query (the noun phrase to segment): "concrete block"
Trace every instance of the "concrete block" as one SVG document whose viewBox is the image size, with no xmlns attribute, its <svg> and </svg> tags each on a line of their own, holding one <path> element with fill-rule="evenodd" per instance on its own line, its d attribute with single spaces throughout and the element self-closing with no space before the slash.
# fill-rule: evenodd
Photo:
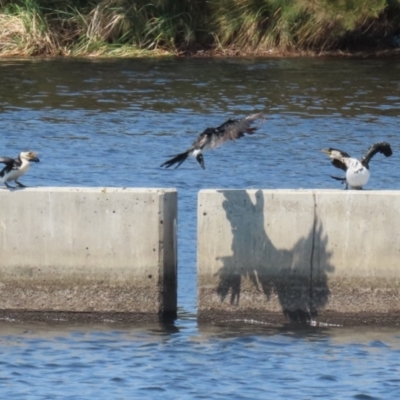
<svg viewBox="0 0 400 400">
<path fill-rule="evenodd" d="M 388 319 L 400 315 L 400 192 L 388 191 L 299 190 L 202 190 L 199 194 L 198 217 L 198 308 L 200 320 L 209 319 L 224 320 L 255 317 L 274 322 L 290 321 L 303 322 L 322 319 L 334 323 L 356 323 Z"/>
<path fill-rule="evenodd" d="M 18 311 L 30 312 L 111 313 L 143 314 L 156 317 L 165 314 L 176 314 L 177 302 L 176 240 L 177 194 L 175 190 L 163 189 L 71 188 L 55 188 L 50 187 L 19 190 L 0 190 L 0 309 L 2 313 Z"/>
</svg>

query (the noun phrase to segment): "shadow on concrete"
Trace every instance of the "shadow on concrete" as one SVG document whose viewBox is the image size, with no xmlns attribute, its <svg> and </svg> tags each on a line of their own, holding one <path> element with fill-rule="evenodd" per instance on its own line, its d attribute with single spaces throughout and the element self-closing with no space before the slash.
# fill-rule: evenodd
<svg viewBox="0 0 400 400">
<path fill-rule="evenodd" d="M 323 233 L 322 225 L 314 211 L 314 221 L 307 236 L 298 240 L 291 250 L 277 249 L 268 237 L 264 227 L 264 199 L 263 194 L 260 189 L 256 194 L 256 200 L 255 205 L 246 191 L 234 193 L 230 199 L 230 191 L 223 192 L 226 199 L 223 203 L 227 218 L 230 222 L 233 236 L 232 246 L 233 256 L 222 257 L 223 266 L 217 274 L 219 278 L 217 292 L 222 302 L 228 300 L 230 304 L 239 306 L 245 278 L 247 287 L 251 283 L 251 292 L 262 292 L 267 302 L 273 297 L 278 299 L 284 314 L 291 322 L 306 323 L 318 316 L 318 310 L 327 303 L 330 293 L 327 283 L 327 273 L 335 269 L 329 262 L 332 254 L 326 250 L 328 239 Z M 255 254 L 249 254 L 249 249 L 253 250 Z M 247 209 L 244 216 L 243 208 Z M 260 307 L 255 303 L 255 309 Z"/>
</svg>

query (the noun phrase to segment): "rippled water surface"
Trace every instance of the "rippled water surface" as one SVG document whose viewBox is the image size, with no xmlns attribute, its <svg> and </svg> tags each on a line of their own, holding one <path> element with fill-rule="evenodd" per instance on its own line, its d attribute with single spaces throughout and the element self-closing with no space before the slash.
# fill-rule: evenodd
<svg viewBox="0 0 400 400">
<path fill-rule="evenodd" d="M 371 179 L 366 189 L 400 189 L 399 154 L 400 64 L 394 59 L 369 60 L 307 59 L 183 60 L 52 60 L 30 61 L 9 60 L 0 62 L 0 154 L 15 157 L 23 149 L 39 150 L 41 161 L 20 181 L 31 186 L 177 187 L 179 194 L 179 317 L 174 325 L 117 325 L 28 324 L 5 322 L 0 323 L 1 368 L 0 373 L 0 392 L 2 398 L 41 399 L 67 398 L 142 399 L 208 398 L 245 399 L 331 398 L 378 399 L 397 398 L 400 394 L 400 332 L 396 329 L 348 329 L 342 328 L 294 330 L 248 324 L 237 326 L 198 326 L 196 322 L 196 204 L 198 189 L 205 188 L 342 188 L 328 176 L 336 172 L 320 149 L 324 147 L 336 147 L 360 157 L 372 143 L 384 140 L 392 145 L 394 156 L 387 159 L 378 154 L 371 163 Z M 201 170 L 193 158 L 176 170 L 164 170 L 158 166 L 171 155 L 185 150 L 205 127 L 218 125 L 231 117 L 240 117 L 256 111 L 264 111 L 268 119 L 256 134 L 205 154 L 206 171 Z"/>
</svg>

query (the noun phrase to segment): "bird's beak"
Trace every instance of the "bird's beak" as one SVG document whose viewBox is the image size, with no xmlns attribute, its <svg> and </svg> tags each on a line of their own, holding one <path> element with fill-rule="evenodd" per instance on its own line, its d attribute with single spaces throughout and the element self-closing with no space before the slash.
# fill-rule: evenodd
<svg viewBox="0 0 400 400">
<path fill-rule="evenodd" d="M 327 149 L 322 149 L 321 151 L 326 154 L 330 155 L 330 151 Z"/>
<path fill-rule="evenodd" d="M 29 160 L 29 161 L 34 162 L 40 162 L 39 158 L 37 157 L 31 157 Z"/>
<path fill-rule="evenodd" d="M 204 159 L 202 154 L 201 153 L 197 155 L 196 158 L 196 159 L 202 168 L 205 169 Z"/>
</svg>

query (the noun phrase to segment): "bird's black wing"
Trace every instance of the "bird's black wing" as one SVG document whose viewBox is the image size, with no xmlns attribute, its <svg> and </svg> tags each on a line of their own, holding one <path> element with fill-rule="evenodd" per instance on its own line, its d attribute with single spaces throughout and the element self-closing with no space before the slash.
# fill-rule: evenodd
<svg viewBox="0 0 400 400">
<path fill-rule="evenodd" d="M 6 166 L 10 166 L 11 167 L 15 164 L 15 160 L 11 158 L 7 157 L 0 157 L 0 163 L 6 164 Z"/>
<path fill-rule="evenodd" d="M 342 171 L 347 171 L 347 165 L 342 161 L 338 159 L 332 159 L 331 161 L 332 165 L 336 167 L 337 168 L 344 170 Z"/>
<path fill-rule="evenodd" d="M 378 153 L 382 153 L 383 154 L 387 157 L 391 156 L 393 154 L 390 145 L 386 142 L 380 142 L 372 145 L 367 152 L 365 156 L 361 159 L 361 163 L 365 166 L 368 167 L 368 165 L 373 156 Z"/>
<path fill-rule="evenodd" d="M 0 157 L 0 163 L 1 163 L 5 164 L 7 169 L 9 170 L 13 169 L 17 169 L 21 164 L 18 159 L 14 159 L 7 157 Z"/>
<path fill-rule="evenodd" d="M 260 125 L 264 120 L 264 115 L 261 113 L 257 113 L 242 119 L 230 119 L 225 122 L 216 128 L 207 128 L 198 138 L 193 144 L 192 148 L 215 148 L 229 140 L 233 141 L 244 136 L 246 134 L 253 134 L 257 129 L 257 127 L 251 127 L 255 120 L 260 120 Z"/>
<path fill-rule="evenodd" d="M 332 165 L 336 167 L 345 171 L 347 171 L 347 165 L 346 161 L 350 158 L 350 155 L 347 153 L 338 149 L 333 148 L 329 148 L 327 149 L 323 149 L 322 151 L 330 156 Z"/>
<path fill-rule="evenodd" d="M 0 172 L 0 177 L 3 177 L 5 173 L 6 173 L 14 169 L 18 168 L 18 164 L 17 164 L 16 160 L 8 157 L 0 157 L 0 163 L 6 164 L 5 165 L 5 166 Z"/>
</svg>

